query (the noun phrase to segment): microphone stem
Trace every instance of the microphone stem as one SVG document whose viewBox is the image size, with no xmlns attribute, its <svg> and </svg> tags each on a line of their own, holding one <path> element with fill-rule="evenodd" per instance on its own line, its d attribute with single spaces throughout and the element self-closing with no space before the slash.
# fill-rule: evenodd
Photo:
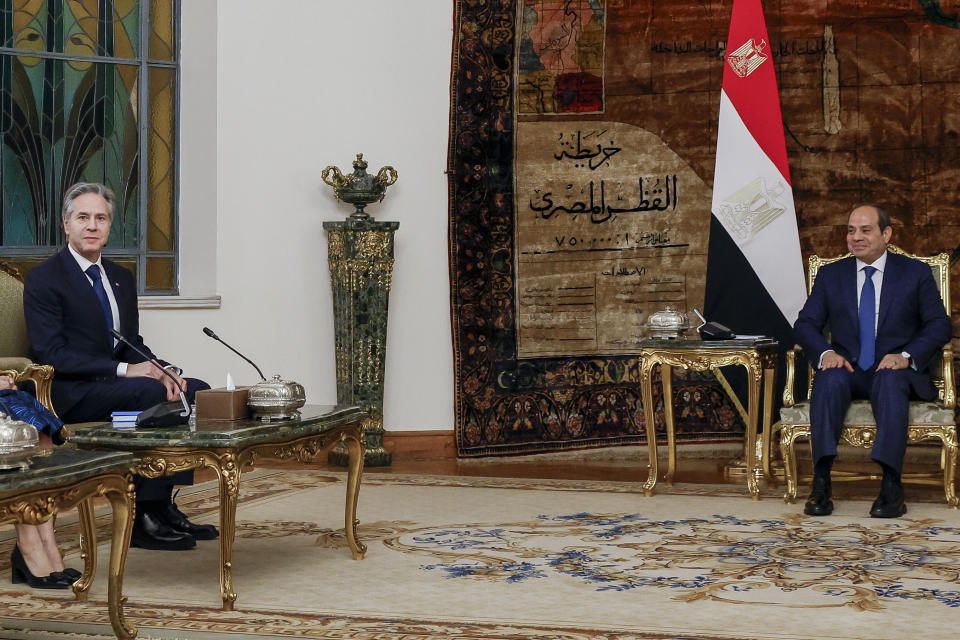
<svg viewBox="0 0 960 640">
<path fill-rule="evenodd" d="M 260 376 L 262 380 L 266 381 L 266 379 L 262 372 L 259 368 L 253 361 L 248 358 L 224 341 L 218 337 L 215 338 L 229 349 L 235 353 L 246 361 L 254 367 Z"/>
<path fill-rule="evenodd" d="M 111 333 L 120 341 L 132 349 L 132 350 L 159 369 L 161 373 L 171 379 L 177 387 L 180 393 L 182 401 L 189 413 L 189 406 L 184 397 L 185 389 L 181 383 L 168 371 L 164 367 L 156 358 L 149 357 L 145 352 L 134 345 L 116 329 L 111 329 Z"/>
</svg>

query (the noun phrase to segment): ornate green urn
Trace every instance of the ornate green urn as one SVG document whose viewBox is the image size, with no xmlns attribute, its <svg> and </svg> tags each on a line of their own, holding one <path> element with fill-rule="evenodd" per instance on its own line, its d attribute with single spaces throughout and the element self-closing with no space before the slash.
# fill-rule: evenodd
<svg viewBox="0 0 960 640">
<path fill-rule="evenodd" d="M 386 188 L 397 180 L 397 172 L 391 167 L 383 167 L 375 177 L 366 173 L 367 162 L 358 153 L 353 174 L 345 176 L 335 167 L 325 167 L 322 176 L 324 182 L 333 186 L 338 199 L 354 205 L 356 209 L 345 221 L 324 221 L 323 228 L 327 231 L 329 268 L 332 284 L 336 355 L 337 403 L 357 405 L 367 410 L 371 416 L 364 425 L 365 466 L 386 466 L 392 463 L 392 455 L 383 448 L 383 404 L 388 302 L 394 259 L 394 233 L 400 224 L 395 221 L 375 221 L 363 210 L 367 205 L 383 199 Z M 349 459 L 346 447 L 339 445 L 328 454 L 332 464 L 346 465 Z"/>
<path fill-rule="evenodd" d="M 338 199 L 354 205 L 357 209 L 350 215 L 350 219 L 369 219 L 370 215 L 365 212 L 365 208 L 369 203 L 382 201 L 387 187 L 395 183 L 398 175 L 394 167 L 388 166 L 382 167 L 374 177 L 366 172 L 368 165 L 362 154 L 358 154 L 353 164 L 354 172 L 345 176 L 337 167 L 331 166 L 324 168 L 321 175 L 323 181 L 332 187 Z"/>
</svg>

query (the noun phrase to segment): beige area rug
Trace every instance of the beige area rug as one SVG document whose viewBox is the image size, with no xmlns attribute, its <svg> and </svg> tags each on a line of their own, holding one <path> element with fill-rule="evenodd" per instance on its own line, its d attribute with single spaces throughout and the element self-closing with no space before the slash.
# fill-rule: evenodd
<svg viewBox="0 0 960 640">
<path fill-rule="evenodd" d="M 352 561 L 342 534 L 345 473 L 266 470 L 243 477 L 234 564 L 237 612 L 220 611 L 216 542 L 203 542 L 189 553 L 131 550 L 125 579 L 126 615 L 140 630 L 140 638 L 249 640 L 280 637 L 382 640 L 407 640 L 427 637 L 584 639 L 746 638 L 788 640 L 807 638 L 858 640 L 955 637 L 960 623 L 960 516 L 940 503 L 911 503 L 908 517 L 890 521 L 865 518 L 870 501 L 839 501 L 833 517 L 816 519 L 772 496 L 753 503 L 740 487 L 678 486 L 645 499 L 637 483 L 419 476 L 367 473 L 359 495 L 360 538 L 370 547 L 365 560 Z M 9 585 L 9 572 L 0 576 L 0 638 L 87 639 L 109 637 L 103 568 L 85 604 L 54 594 Z M 198 522 L 216 522 L 216 486 L 206 482 L 177 500 Z M 60 539 L 75 538 L 75 524 L 64 518 L 58 525 Z M 70 565 L 79 565 L 75 547 L 66 546 Z M 108 511 L 98 516 L 105 537 Z M 108 544 L 99 551 L 105 561 Z"/>
</svg>

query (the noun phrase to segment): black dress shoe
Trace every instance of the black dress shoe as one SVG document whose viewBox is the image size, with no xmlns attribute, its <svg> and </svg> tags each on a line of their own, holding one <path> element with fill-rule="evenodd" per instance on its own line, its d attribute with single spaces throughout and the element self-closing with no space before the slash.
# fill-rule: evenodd
<svg viewBox="0 0 960 640">
<path fill-rule="evenodd" d="M 31 588 L 48 589 L 68 589 L 71 583 L 57 577 L 53 573 L 48 576 L 36 576 L 32 574 L 18 546 L 15 546 L 11 554 L 11 582 L 15 584 L 26 582 Z"/>
<path fill-rule="evenodd" d="M 829 476 L 815 474 L 811 493 L 805 504 L 804 511 L 805 515 L 818 516 L 826 516 L 832 514 L 834 507 L 833 503 L 831 499 L 832 493 L 832 484 Z"/>
<path fill-rule="evenodd" d="M 138 510 L 135 520 L 131 540 L 131 547 L 135 547 L 154 550 L 187 550 L 196 547 L 196 540 L 189 534 L 169 528 L 156 513 Z"/>
<path fill-rule="evenodd" d="M 204 525 L 200 525 L 190 522 L 172 499 L 155 513 L 167 526 L 174 530 L 186 533 L 198 540 L 212 540 L 218 537 L 219 533 L 216 527 L 208 524 Z"/>
<path fill-rule="evenodd" d="M 870 516 L 877 518 L 895 518 L 900 517 L 907 512 L 902 484 L 898 481 L 889 480 L 885 477 L 881 487 L 881 492 L 874 502 L 870 510 Z"/>
</svg>

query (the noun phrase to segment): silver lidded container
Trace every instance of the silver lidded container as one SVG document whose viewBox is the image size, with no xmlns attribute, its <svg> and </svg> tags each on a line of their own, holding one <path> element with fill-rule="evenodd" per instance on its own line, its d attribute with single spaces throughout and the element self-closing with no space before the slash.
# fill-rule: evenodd
<svg viewBox="0 0 960 640">
<path fill-rule="evenodd" d="M 683 339 L 685 334 L 690 328 L 688 317 L 685 313 L 673 309 L 668 305 L 665 309 L 651 314 L 647 319 L 645 326 L 651 338 L 664 339 Z"/>
<path fill-rule="evenodd" d="M 274 375 L 272 379 L 262 381 L 249 389 L 247 404 L 254 418 L 265 420 L 275 420 L 291 418 L 297 416 L 297 410 L 305 404 L 305 392 L 303 386 L 296 382 L 282 380 L 279 375 Z"/>
<path fill-rule="evenodd" d="M 34 425 L 9 417 L 4 413 L 0 411 L 0 469 L 17 469 L 24 470 L 29 467 L 30 460 L 40 452 L 38 432 Z"/>
</svg>

